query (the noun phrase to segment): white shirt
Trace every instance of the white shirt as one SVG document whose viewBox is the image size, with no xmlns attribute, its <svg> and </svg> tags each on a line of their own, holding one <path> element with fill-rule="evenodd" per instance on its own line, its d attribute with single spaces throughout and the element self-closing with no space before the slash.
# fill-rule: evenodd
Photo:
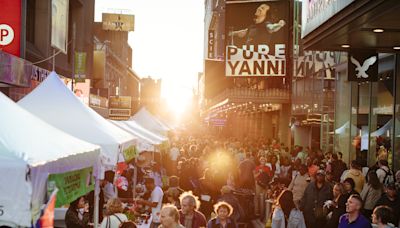
<svg viewBox="0 0 400 228">
<path fill-rule="evenodd" d="M 119 227 L 120 223 L 123 222 L 128 221 L 128 220 L 125 214 L 120 213 L 116 213 L 116 214 L 109 216 L 105 217 L 102 222 L 101 224 L 101 228 L 115 228 Z M 111 225 L 107 226 L 107 223 Z M 118 219 L 119 217 L 119 221 Z"/>
<path fill-rule="evenodd" d="M 156 185 L 151 194 L 150 200 L 148 201 L 152 202 L 156 202 L 158 203 L 156 207 L 153 207 L 151 208 L 152 212 L 152 222 L 155 223 L 160 223 L 160 213 L 162 205 L 163 194 L 164 194 L 161 188 L 157 186 Z"/>
<path fill-rule="evenodd" d="M 276 207 L 273 212 L 272 218 L 272 222 L 271 227 L 274 228 L 306 228 L 305 222 L 303 214 L 300 210 L 296 209 L 292 209 L 289 216 L 287 225 L 286 227 L 285 221 L 285 217 L 283 212 L 281 208 L 280 207 Z"/>
<path fill-rule="evenodd" d="M 162 178 L 160 174 L 157 172 L 151 172 L 147 175 L 150 177 L 154 179 L 155 183 L 155 185 L 161 187 L 162 189 L 163 185 Z"/>
<path fill-rule="evenodd" d="M 171 160 L 173 161 L 177 161 L 178 156 L 179 158 L 180 153 L 179 149 L 176 147 L 174 147 L 170 149 L 170 151 L 169 155 Z"/>
<path fill-rule="evenodd" d="M 376 173 L 381 183 L 383 183 L 386 176 L 386 172 L 389 172 L 389 168 L 385 166 L 384 166 L 380 167 L 380 168 L 376 170 Z"/>
<path fill-rule="evenodd" d="M 110 199 L 112 198 L 116 198 L 117 196 L 115 192 L 115 189 L 113 184 L 109 182 L 103 187 L 104 197 L 105 202 L 106 202 Z"/>
</svg>

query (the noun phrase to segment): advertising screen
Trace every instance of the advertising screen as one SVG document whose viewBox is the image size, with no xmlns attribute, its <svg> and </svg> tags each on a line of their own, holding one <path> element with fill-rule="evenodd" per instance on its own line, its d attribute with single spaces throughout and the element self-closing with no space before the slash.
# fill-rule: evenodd
<svg viewBox="0 0 400 228">
<path fill-rule="evenodd" d="M 228 77 L 235 77 L 286 76 L 287 66 L 286 62 L 288 53 L 289 23 L 288 19 L 289 11 L 288 1 L 243 2 L 241 1 L 228 1 L 226 5 L 225 28 L 226 45 L 225 46 L 225 75 Z"/>
</svg>

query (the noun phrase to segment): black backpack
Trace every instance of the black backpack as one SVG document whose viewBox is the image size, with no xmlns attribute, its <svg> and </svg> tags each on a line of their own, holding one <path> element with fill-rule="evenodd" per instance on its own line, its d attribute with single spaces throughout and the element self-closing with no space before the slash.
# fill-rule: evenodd
<svg viewBox="0 0 400 228">
<path fill-rule="evenodd" d="M 388 171 L 384 170 L 386 169 L 378 168 L 384 171 L 385 172 L 385 176 L 383 182 L 383 183 L 385 186 L 389 184 L 394 183 L 394 176 L 392 170 L 391 171 L 390 167 Z"/>
<path fill-rule="evenodd" d="M 265 189 L 266 188 L 268 187 L 270 182 L 271 182 L 271 177 L 267 174 L 269 173 L 264 172 L 261 172 L 257 179 L 257 184 L 261 186 L 261 187 Z"/>
</svg>

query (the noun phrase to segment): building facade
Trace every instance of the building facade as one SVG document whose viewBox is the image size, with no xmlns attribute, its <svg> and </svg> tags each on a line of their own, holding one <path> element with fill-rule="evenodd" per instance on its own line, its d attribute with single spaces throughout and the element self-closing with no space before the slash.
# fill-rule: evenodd
<svg viewBox="0 0 400 228">
<path fill-rule="evenodd" d="M 291 75 L 290 52 L 291 48 L 289 28 L 291 24 L 290 1 L 240 1 L 206 0 L 205 5 L 205 50 L 204 73 L 199 79 L 199 84 L 202 89 L 202 117 L 206 125 L 216 133 L 227 137 L 248 138 L 259 138 L 278 139 L 287 145 L 290 143 L 290 133 L 289 129 L 290 115 L 290 81 Z M 265 17 L 260 19 L 261 23 L 253 21 L 254 13 L 259 9 L 264 11 Z M 258 28 L 263 22 L 271 25 L 275 30 L 264 31 Z M 261 38 L 267 31 L 267 40 Z"/>
<path fill-rule="evenodd" d="M 107 99 L 118 96 L 125 97 L 126 102 L 130 103 L 130 113 L 125 113 L 127 117 L 138 110 L 139 106 L 139 96 L 140 80 L 138 75 L 132 68 L 132 49 L 128 43 L 128 31 L 120 31 L 104 30 L 101 22 L 96 22 L 94 26 L 94 41 L 95 45 L 94 56 L 94 76 L 92 82 L 91 94 L 98 99 Z M 93 108 L 105 117 L 109 117 L 110 111 L 109 107 L 99 107 L 93 104 Z"/>
<path fill-rule="evenodd" d="M 332 51 L 326 51 L 304 50 L 304 46 L 301 37 L 301 28 L 302 20 L 301 15 L 302 1 L 294 1 L 293 10 L 294 19 L 293 24 L 293 43 L 294 47 L 293 54 L 293 73 L 291 95 L 291 99 L 292 115 L 291 119 L 292 145 L 299 145 L 303 147 L 309 147 L 313 150 L 320 149 L 324 152 L 333 151 L 334 138 L 332 133 L 334 129 L 335 91 L 336 83 L 334 69 L 337 66 L 338 54 Z"/>
<path fill-rule="evenodd" d="M 356 158 L 365 165 L 372 165 L 380 158 L 388 158 L 390 164 L 396 169 L 400 168 L 399 154 L 400 150 L 400 86 L 400 22 L 398 18 L 399 2 L 392 0 L 362 0 L 358 1 L 350 0 L 344 1 L 323 1 L 303 2 L 302 13 L 302 43 L 306 50 L 328 51 L 335 52 L 336 65 L 332 67 L 335 77 L 332 87 L 334 88 L 334 126 L 330 132 L 333 137 L 333 151 L 344 153 L 344 160 L 348 162 Z"/>
<path fill-rule="evenodd" d="M 86 53 L 86 77 L 91 79 L 92 75 L 93 43 L 92 41 L 93 33 L 92 29 L 94 20 L 94 0 L 83 1 L 79 0 L 70 0 L 67 7 L 68 21 L 65 32 L 66 48 L 66 53 L 54 49 L 51 44 L 52 20 L 52 0 L 21 0 L 21 34 L 16 34 L 21 38 L 20 53 L 19 59 L 6 52 L 1 52 L 2 62 L 8 62 L 11 64 L 2 64 L 0 67 L 0 82 L 3 85 L 0 90 L 12 99 L 16 101 L 20 99 L 36 87 L 40 82 L 44 80 L 53 68 L 53 60 L 52 56 L 55 55 L 54 62 L 54 70 L 61 76 L 65 78 L 73 78 L 73 69 L 74 51 Z M 6 1 L 3 10 L 7 10 L 6 5 L 18 5 L 19 1 Z M 13 80 L 17 78 L 23 80 Z M 23 81 L 26 83 L 17 83 Z"/>
<path fill-rule="evenodd" d="M 150 77 L 140 79 L 140 105 L 141 107 L 145 107 L 153 113 L 160 113 L 162 108 L 161 107 L 162 103 L 161 98 L 161 92 L 162 80 L 160 79 L 154 79 L 149 76 Z"/>
</svg>

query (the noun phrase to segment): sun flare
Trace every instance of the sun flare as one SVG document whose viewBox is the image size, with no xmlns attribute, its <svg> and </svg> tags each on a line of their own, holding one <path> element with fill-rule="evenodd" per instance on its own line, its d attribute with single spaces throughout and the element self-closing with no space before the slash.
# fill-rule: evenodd
<svg viewBox="0 0 400 228">
<path fill-rule="evenodd" d="M 178 119 L 180 118 L 186 109 L 188 105 L 191 98 L 191 94 L 185 93 L 185 90 L 177 88 L 166 88 L 166 92 L 164 93 L 164 97 L 166 100 L 169 111 Z"/>
</svg>

